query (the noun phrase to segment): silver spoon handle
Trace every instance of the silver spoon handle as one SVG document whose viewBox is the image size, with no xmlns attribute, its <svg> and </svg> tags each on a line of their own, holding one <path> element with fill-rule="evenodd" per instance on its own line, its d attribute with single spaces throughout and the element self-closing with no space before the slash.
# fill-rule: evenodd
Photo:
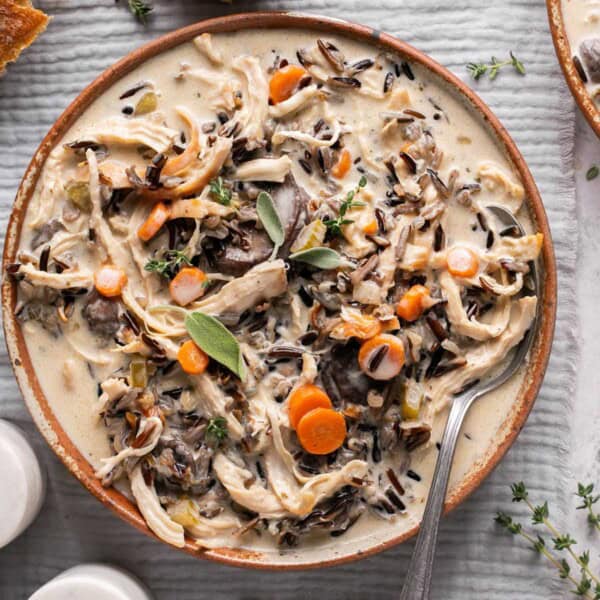
<svg viewBox="0 0 600 600">
<path fill-rule="evenodd" d="M 444 504 L 452 462 L 459 434 L 464 418 L 473 399 L 473 395 L 468 393 L 454 398 L 452 403 L 433 477 L 432 483 L 416 544 L 405 580 L 400 599 L 405 600 L 428 600 L 430 596 L 430 591 L 433 563 L 440 519 Z"/>
</svg>

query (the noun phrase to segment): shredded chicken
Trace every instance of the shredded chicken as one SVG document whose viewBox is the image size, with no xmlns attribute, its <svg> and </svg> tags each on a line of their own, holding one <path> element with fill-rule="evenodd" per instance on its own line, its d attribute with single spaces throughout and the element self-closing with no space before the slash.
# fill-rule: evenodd
<svg viewBox="0 0 600 600">
<path fill-rule="evenodd" d="M 180 525 L 172 520 L 161 505 L 153 485 L 149 487 L 146 483 L 142 471 L 141 464 L 135 467 L 130 476 L 131 490 L 138 507 L 148 526 L 159 538 L 177 547 L 181 547 L 185 546 L 184 528 Z"/>
<path fill-rule="evenodd" d="M 21 264 L 18 271 L 18 275 L 23 277 L 25 280 L 33 285 L 46 287 L 59 290 L 89 288 L 93 285 L 93 274 L 87 270 L 67 271 L 60 273 L 50 273 L 36 269 L 31 263 Z"/>
<path fill-rule="evenodd" d="M 217 315 L 231 312 L 239 314 L 248 309 L 254 307 L 262 301 L 281 295 L 287 290 L 287 280 L 284 261 L 280 260 L 275 260 L 257 265 L 243 276 L 225 284 L 218 292 L 194 304 L 194 308 L 211 315 Z"/>
<path fill-rule="evenodd" d="M 163 429 L 162 421 L 157 416 L 142 420 L 136 437 L 132 443 L 132 445 L 125 448 L 117 454 L 108 458 L 101 459 L 102 467 L 96 470 L 95 474 L 97 478 L 102 479 L 108 475 L 113 469 L 126 459 L 133 457 L 142 457 L 151 452 L 157 444 Z"/>
<path fill-rule="evenodd" d="M 121 117 L 113 117 L 103 122 L 102 129 L 95 128 L 81 135 L 82 139 L 94 141 L 104 144 L 113 144 L 146 146 L 158 152 L 166 152 L 172 144 L 177 135 L 178 131 L 157 123 L 148 118 L 129 119 Z"/>
<path fill-rule="evenodd" d="M 236 170 L 235 177 L 241 181 L 265 181 L 282 183 L 287 175 L 290 171 L 292 163 L 288 156 L 284 155 L 277 159 L 264 158 L 245 162 Z"/>
<path fill-rule="evenodd" d="M 503 333 L 499 336 L 474 349 L 466 354 L 467 363 L 465 367 L 456 370 L 428 382 L 428 393 L 437 411 L 441 410 L 450 399 L 452 394 L 463 388 L 465 384 L 481 377 L 496 365 L 500 364 L 510 350 L 522 339 L 534 320 L 536 312 L 537 298 L 529 296 L 521 298 L 512 305 L 509 323 Z"/>
<path fill-rule="evenodd" d="M 204 33 L 194 38 L 193 43 L 198 50 L 215 65 L 219 66 L 223 64 L 223 58 L 222 53 L 213 46 L 213 42 L 211 34 L 207 33 Z"/>
</svg>

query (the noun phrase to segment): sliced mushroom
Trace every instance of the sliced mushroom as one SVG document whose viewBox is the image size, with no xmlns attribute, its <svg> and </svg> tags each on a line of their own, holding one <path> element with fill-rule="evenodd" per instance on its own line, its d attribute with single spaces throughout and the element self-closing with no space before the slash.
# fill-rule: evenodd
<svg viewBox="0 0 600 600">
<path fill-rule="evenodd" d="M 306 218 L 306 206 L 309 198 L 306 192 L 296 182 L 291 172 L 285 178 L 283 183 L 272 185 L 267 188 L 271 195 L 281 221 L 284 227 L 285 241 L 278 255 L 285 257 L 299 230 L 304 226 Z M 235 245 L 229 242 L 220 255 L 216 257 L 216 266 L 221 272 L 236 275 L 242 274 L 252 267 L 268 259 L 273 249 L 272 243 L 265 232 L 249 226 L 239 228 L 245 233 L 244 244 Z"/>
</svg>

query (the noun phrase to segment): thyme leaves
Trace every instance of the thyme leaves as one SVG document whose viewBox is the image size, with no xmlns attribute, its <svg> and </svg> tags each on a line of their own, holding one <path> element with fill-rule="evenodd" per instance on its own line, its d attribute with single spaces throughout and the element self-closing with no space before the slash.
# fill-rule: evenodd
<svg viewBox="0 0 600 600">
<path fill-rule="evenodd" d="M 512 51 L 509 52 L 510 59 L 505 61 L 500 61 L 494 56 L 491 57 L 491 61 L 488 63 L 482 62 L 478 63 L 472 62 L 467 64 L 466 67 L 474 80 L 478 80 L 487 73 L 490 80 L 494 80 L 501 69 L 507 66 L 512 66 L 517 73 L 523 76 L 526 74 L 524 63 L 518 59 Z"/>
<path fill-rule="evenodd" d="M 540 534 L 526 530 L 523 525 L 505 512 L 500 511 L 496 514 L 495 522 L 511 534 L 522 538 L 537 552 L 546 558 L 556 570 L 559 577 L 570 582 L 575 587 L 571 587 L 571 594 L 590 600 L 600 600 L 600 577 L 591 571 L 589 549 L 579 553 L 574 549 L 578 542 L 568 533 L 560 533 L 550 519 L 550 510 L 547 502 L 535 506 L 529 497 L 529 492 L 523 481 L 511 485 L 512 502 L 523 502 L 531 512 L 531 525 L 543 527 L 545 531 Z M 600 515 L 593 512 L 593 506 L 600 499 L 600 495 L 594 495 L 594 484 L 584 485 L 579 482 L 576 494 L 584 502 L 576 508 L 588 510 L 588 520 L 595 528 L 600 530 Z M 549 541 L 543 534 L 550 535 Z M 561 558 L 560 553 L 564 553 Z"/>
<path fill-rule="evenodd" d="M 146 24 L 147 16 L 153 11 L 153 7 L 148 3 L 143 0 L 128 0 L 128 6 L 130 11 L 141 23 Z"/>
<path fill-rule="evenodd" d="M 353 220 L 346 218 L 346 212 L 352 208 L 365 206 L 365 202 L 353 200 L 354 198 L 359 191 L 366 186 L 367 180 L 365 176 L 362 176 L 359 181 L 356 188 L 348 192 L 343 202 L 341 203 L 338 215 L 335 219 L 329 219 L 322 221 L 332 235 L 342 235 L 341 226 L 353 223 Z"/>
<path fill-rule="evenodd" d="M 144 269 L 147 271 L 156 273 L 168 279 L 173 278 L 182 266 L 191 266 L 192 264 L 190 260 L 182 251 L 175 250 L 165 252 L 163 259 L 152 259 L 145 264 Z"/>
</svg>

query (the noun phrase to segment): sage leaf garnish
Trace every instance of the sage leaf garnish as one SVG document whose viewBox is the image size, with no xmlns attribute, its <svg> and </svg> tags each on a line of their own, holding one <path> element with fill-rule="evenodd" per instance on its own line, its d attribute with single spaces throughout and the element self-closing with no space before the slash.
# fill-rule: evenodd
<svg viewBox="0 0 600 600">
<path fill-rule="evenodd" d="M 272 199 L 268 193 L 263 191 L 259 193 L 256 204 L 257 214 L 262 224 L 274 245 L 273 256 L 275 256 L 278 250 L 284 242 L 285 236 L 282 224 Z"/>
<path fill-rule="evenodd" d="M 193 341 L 210 357 L 226 367 L 238 376 L 242 381 L 245 377 L 245 367 L 239 343 L 233 335 L 218 319 L 200 312 L 191 312 L 185 318 L 185 326 Z"/>
<path fill-rule="evenodd" d="M 324 247 L 316 247 L 300 251 L 290 255 L 289 258 L 296 261 L 306 263 L 324 270 L 334 269 L 346 263 L 336 251 L 330 248 Z"/>
</svg>

